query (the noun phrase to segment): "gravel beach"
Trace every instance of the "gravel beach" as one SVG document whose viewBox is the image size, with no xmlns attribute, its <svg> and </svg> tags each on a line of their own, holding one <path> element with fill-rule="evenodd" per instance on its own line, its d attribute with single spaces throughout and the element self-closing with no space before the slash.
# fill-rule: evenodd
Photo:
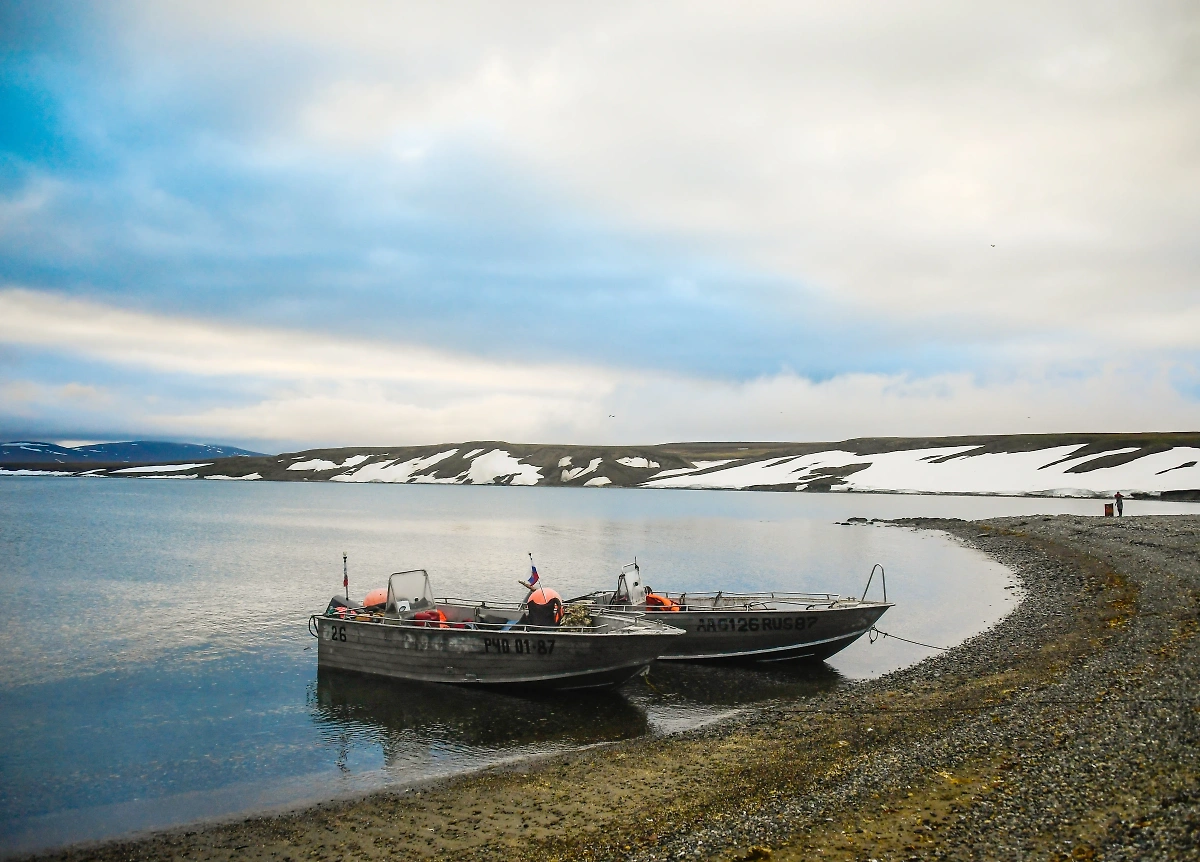
<svg viewBox="0 0 1200 862">
<path fill-rule="evenodd" d="M 457 860 L 872 859 L 1200 859 L 1200 516 L 1105 518 L 1058 516 L 966 521 L 920 519 L 846 529 L 940 529 L 989 554 L 1015 571 L 1024 600 L 993 629 L 913 667 L 801 701 L 776 702 L 700 731 L 606 746 L 401 792 L 387 792 L 301 811 L 53 853 L 43 858 L 67 860 L 300 860 L 453 859 Z"/>
</svg>

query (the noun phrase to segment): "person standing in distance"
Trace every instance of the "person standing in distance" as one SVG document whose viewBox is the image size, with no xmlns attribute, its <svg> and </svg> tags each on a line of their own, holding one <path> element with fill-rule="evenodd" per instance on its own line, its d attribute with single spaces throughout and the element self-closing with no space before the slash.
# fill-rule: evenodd
<svg viewBox="0 0 1200 862">
<path fill-rule="evenodd" d="M 1120 491 L 1117 491 L 1114 496 L 1116 511 L 1118 517 L 1123 516 L 1123 496 Z"/>
</svg>

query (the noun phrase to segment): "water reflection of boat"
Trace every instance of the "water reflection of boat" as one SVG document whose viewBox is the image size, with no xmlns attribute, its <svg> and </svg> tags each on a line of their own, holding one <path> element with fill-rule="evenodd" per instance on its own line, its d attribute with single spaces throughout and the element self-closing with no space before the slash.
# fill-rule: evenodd
<svg viewBox="0 0 1200 862">
<path fill-rule="evenodd" d="M 685 636 L 667 643 L 667 650 L 658 657 L 667 660 L 744 660 L 771 662 L 799 659 L 824 660 L 843 649 L 868 631 L 891 605 L 886 600 L 879 602 L 856 598 L 827 594 L 779 592 L 706 592 L 658 593 L 643 584 L 637 562 L 622 568 L 615 591 L 598 591 L 568 601 L 588 603 L 596 609 L 637 611 L 651 618 L 662 620 L 684 630 Z"/>
<path fill-rule="evenodd" d="M 345 727 L 349 724 L 365 726 L 381 736 L 387 750 L 387 740 L 406 740 L 412 734 L 435 741 L 491 749 L 555 742 L 584 744 L 633 738 L 647 733 L 646 715 L 618 693 L 608 691 L 582 692 L 569 699 L 555 697 L 517 696 L 490 689 L 440 685 L 411 681 L 381 684 L 379 680 L 359 674 L 323 669 L 318 672 L 314 713 L 319 722 Z"/>
<path fill-rule="evenodd" d="M 645 680 L 655 697 L 677 703 L 707 706 L 740 706 L 780 698 L 807 698 L 835 689 L 846 680 L 838 671 L 821 662 L 797 661 L 752 666 L 715 663 L 660 662 L 653 665 Z"/>
<path fill-rule="evenodd" d="M 338 669 L 409 680 L 476 685 L 516 685 L 565 690 L 616 685 L 645 670 L 656 656 L 669 651 L 668 642 L 683 635 L 677 628 L 638 616 L 608 613 L 597 607 L 581 625 L 530 625 L 526 605 L 434 598 L 427 571 L 415 570 L 390 576 L 385 603 L 378 613 L 338 606 L 333 601 L 324 614 L 310 617 L 309 630 L 318 640 L 318 668 Z"/>
</svg>

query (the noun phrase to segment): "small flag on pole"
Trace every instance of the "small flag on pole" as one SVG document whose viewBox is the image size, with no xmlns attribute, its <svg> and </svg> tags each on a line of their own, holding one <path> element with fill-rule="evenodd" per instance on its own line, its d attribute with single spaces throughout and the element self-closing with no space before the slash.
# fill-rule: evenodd
<svg viewBox="0 0 1200 862">
<path fill-rule="evenodd" d="M 536 567 L 533 562 L 532 553 L 529 553 L 531 569 L 531 575 L 527 581 L 517 580 L 518 583 L 530 592 L 534 591 L 539 580 L 539 576 Z"/>
</svg>

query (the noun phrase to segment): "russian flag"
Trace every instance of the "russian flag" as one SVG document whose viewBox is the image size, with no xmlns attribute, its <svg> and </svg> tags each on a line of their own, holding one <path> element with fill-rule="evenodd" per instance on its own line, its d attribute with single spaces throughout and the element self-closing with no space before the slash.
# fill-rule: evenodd
<svg viewBox="0 0 1200 862">
<path fill-rule="evenodd" d="M 528 582 L 531 586 L 537 584 L 539 580 L 539 576 L 535 565 L 531 563 L 531 575 Z"/>
</svg>

